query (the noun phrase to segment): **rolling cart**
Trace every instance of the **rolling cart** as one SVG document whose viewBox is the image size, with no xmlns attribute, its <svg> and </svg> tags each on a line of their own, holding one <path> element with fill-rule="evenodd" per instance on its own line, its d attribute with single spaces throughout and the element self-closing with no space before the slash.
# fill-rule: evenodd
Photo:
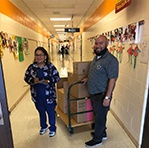
<svg viewBox="0 0 149 148">
<path fill-rule="evenodd" d="M 59 116 L 66 125 L 70 134 L 73 134 L 74 132 L 73 128 L 76 127 L 85 125 L 90 124 L 92 125 L 93 123 L 93 121 L 88 121 L 79 123 L 77 122 L 72 118 L 70 117 L 74 115 L 81 114 L 91 112 L 93 111 L 91 110 L 90 110 L 79 112 L 75 112 L 71 113 L 71 103 L 69 102 L 74 101 L 86 99 L 88 99 L 88 97 L 78 98 L 70 98 L 70 94 L 71 88 L 75 85 L 80 85 L 82 84 L 83 86 L 83 82 L 79 82 L 81 81 L 73 83 L 68 87 L 67 101 L 68 103 L 68 112 L 69 113 L 65 114 L 60 110 L 57 108 L 56 110 Z"/>
</svg>

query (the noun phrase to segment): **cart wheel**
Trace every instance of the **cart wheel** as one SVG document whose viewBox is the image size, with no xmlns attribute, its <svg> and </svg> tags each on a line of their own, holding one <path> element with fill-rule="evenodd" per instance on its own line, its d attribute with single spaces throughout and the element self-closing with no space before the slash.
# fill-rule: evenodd
<svg viewBox="0 0 149 148">
<path fill-rule="evenodd" d="M 72 127 L 70 128 L 69 129 L 70 134 L 73 134 L 74 132 L 74 131 Z"/>
<path fill-rule="evenodd" d="M 94 131 L 95 125 L 95 123 L 92 123 L 91 126 L 91 127 Z"/>
</svg>

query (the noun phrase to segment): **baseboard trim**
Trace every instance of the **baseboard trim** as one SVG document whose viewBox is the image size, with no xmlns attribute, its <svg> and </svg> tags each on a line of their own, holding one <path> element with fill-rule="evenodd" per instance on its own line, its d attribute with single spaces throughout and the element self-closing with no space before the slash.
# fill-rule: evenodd
<svg viewBox="0 0 149 148">
<path fill-rule="evenodd" d="M 115 118 L 118 122 L 120 125 L 124 130 L 129 137 L 136 147 L 137 148 L 139 147 L 139 144 L 128 130 L 124 125 L 122 122 L 112 109 L 110 109 L 110 111 Z"/>
<path fill-rule="evenodd" d="M 11 110 L 12 112 L 13 110 L 19 103 L 24 97 L 28 92 L 29 91 L 29 87 L 22 95 L 15 103 L 9 110 L 11 114 Z"/>
</svg>

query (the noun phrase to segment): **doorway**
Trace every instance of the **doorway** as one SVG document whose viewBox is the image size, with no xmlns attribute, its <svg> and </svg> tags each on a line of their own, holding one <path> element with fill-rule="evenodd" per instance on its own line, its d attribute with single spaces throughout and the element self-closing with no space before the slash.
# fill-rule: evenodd
<svg viewBox="0 0 149 148">
<path fill-rule="evenodd" d="M 143 133 L 142 144 L 141 148 L 149 148 L 149 137 L 148 139 L 149 135 L 149 91 L 148 89 L 148 92 L 147 105 L 145 118 L 144 129 Z"/>
<path fill-rule="evenodd" d="M 3 74 L 2 65 L 1 58 L 0 60 L 0 90 L 1 88 L 0 93 L 0 148 L 11 148 L 15 147 L 13 145 L 12 134 L 10 122 L 9 115 L 8 105 L 7 103 L 6 92 L 5 87 Z"/>
</svg>

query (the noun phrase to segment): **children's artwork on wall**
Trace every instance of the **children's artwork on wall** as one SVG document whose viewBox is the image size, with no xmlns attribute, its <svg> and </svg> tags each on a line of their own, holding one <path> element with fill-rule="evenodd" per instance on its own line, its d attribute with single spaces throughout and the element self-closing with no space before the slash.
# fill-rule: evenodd
<svg viewBox="0 0 149 148">
<path fill-rule="evenodd" d="M 25 55 L 29 55 L 28 45 L 28 41 L 27 38 L 23 38 L 22 43 L 23 48 Z"/>
<path fill-rule="evenodd" d="M 0 33 L 0 35 L 2 39 L 2 47 L 5 48 L 7 47 L 7 36 L 8 36 L 6 32 L 5 34 L 2 30 Z"/>
<path fill-rule="evenodd" d="M 129 25 L 128 26 L 128 38 L 130 42 L 130 43 L 134 43 L 136 38 L 136 33 L 137 23 L 133 23 Z"/>
<path fill-rule="evenodd" d="M 2 58 L 3 54 L 2 41 L 1 35 L 0 37 L 0 60 Z"/>
<path fill-rule="evenodd" d="M 8 46 L 10 53 L 12 53 L 14 49 L 13 50 L 13 45 L 12 36 L 10 35 L 8 35 Z"/>
<path fill-rule="evenodd" d="M 0 31 L 0 58 L 2 58 L 3 54 L 4 56 L 3 49 L 7 49 L 5 48 L 9 49 L 10 53 L 13 53 L 15 59 L 18 59 L 19 56 L 19 60 L 20 62 L 24 61 L 24 52 L 26 56 L 27 55 L 29 54 L 28 47 L 28 39 L 26 38 L 20 37 L 13 35 L 8 34 L 3 32 L 4 31 Z M 41 44 L 40 42 L 35 40 L 37 42 Z"/>
<path fill-rule="evenodd" d="M 121 27 L 117 29 L 118 33 L 117 39 L 119 43 L 120 41 L 122 44 L 122 40 L 121 40 L 123 32 L 123 28 Z"/>
<path fill-rule="evenodd" d="M 113 44 L 115 40 L 114 33 L 114 31 L 110 31 L 109 34 L 109 40 L 110 44 Z"/>
<path fill-rule="evenodd" d="M 141 51 L 138 46 L 138 44 L 133 44 L 135 45 L 131 44 L 127 51 L 128 55 L 128 64 L 129 62 L 132 66 L 133 63 L 133 67 L 135 70 L 136 66 L 137 58 L 138 55 Z"/>
<path fill-rule="evenodd" d="M 128 63 L 133 64 L 134 69 L 136 66 L 138 53 L 142 51 L 138 48 L 138 44 L 140 43 L 142 36 L 142 29 L 144 24 L 144 20 L 142 20 L 137 22 L 121 27 L 117 28 L 116 28 L 113 30 L 102 33 L 102 34 L 106 36 L 109 42 L 109 47 L 108 45 L 109 52 L 116 56 L 120 63 L 122 62 L 123 52 L 127 45 L 128 44 L 130 44 L 130 46 L 127 50 L 128 56 Z M 90 41 L 91 41 L 93 37 L 90 37 Z M 98 36 L 97 34 L 96 38 Z M 146 60 L 147 62 L 147 57 Z"/>
<path fill-rule="evenodd" d="M 108 41 L 110 41 L 110 35 L 109 34 L 111 33 L 107 32 L 103 34 L 107 37 Z"/>
<path fill-rule="evenodd" d="M 136 37 L 136 42 L 134 43 L 138 43 L 137 44 L 142 42 L 144 29 L 144 20 L 140 21 L 139 20 L 138 25 Z"/>
<path fill-rule="evenodd" d="M 114 41 L 116 42 L 120 42 L 121 35 L 122 33 L 121 34 L 121 29 L 118 28 L 114 30 Z"/>
<path fill-rule="evenodd" d="M 123 51 L 125 48 L 125 46 L 120 42 L 114 42 L 116 43 L 111 46 L 109 46 L 109 52 L 116 56 L 116 57 L 121 64 L 122 61 Z"/>
<path fill-rule="evenodd" d="M 127 50 L 128 56 L 128 63 L 132 64 L 132 60 L 133 50 L 133 48 L 131 44 L 130 46 Z"/>
<path fill-rule="evenodd" d="M 117 52 L 118 56 L 117 57 L 120 63 L 122 62 L 123 50 L 125 49 L 124 44 L 123 46 L 121 42 L 120 41 L 117 48 Z"/>
<path fill-rule="evenodd" d="M 20 37 L 16 37 L 18 42 L 18 46 L 19 60 L 20 62 L 24 61 L 24 56 L 23 49 L 22 38 Z"/>
<path fill-rule="evenodd" d="M 111 46 L 109 46 L 109 52 L 113 54 L 114 55 L 116 48 L 115 50 L 115 45 L 114 44 Z"/>
<path fill-rule="evenodd" d="M 13 46 L 12 51 L 15 59 L 18 59 L 18 44 L 16 36 L 12 35 L 12 40 Z"/>
<path fill-rule="evenodd" d="M 127 41 L 128 37 L 128 30 L 127 26 L 123 26 L 125 27 L 121 27 L 123 28 L 122 31 L 121 37 L 121 41 L 124 45 Z"/>
<path fill-rule="evenodd" d="M 133 56 L 134 54 L 134 69 L 136 67 L 136 63 L 138 54 L 141 52 L 141 51 L 138 46 L 137 43 L 134 49 Z"/>
</svg>

